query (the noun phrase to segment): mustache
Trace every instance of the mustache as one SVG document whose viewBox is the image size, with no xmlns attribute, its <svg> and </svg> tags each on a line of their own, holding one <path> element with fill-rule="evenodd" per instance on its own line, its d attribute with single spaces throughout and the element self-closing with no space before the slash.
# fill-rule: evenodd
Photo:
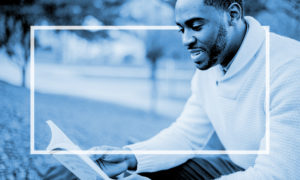
<svg viewBox="0 0 300 180">
<path fill-rule="evenodd" d="M 190 46 L 186 48 L 188 49 L 187 50 L 190 52 L 199 51 L 205 52 L 208 51 L 204 48 L 199 46 Z"/>
<path fill-rule="evenodd" d="M 207 51 L 206 48 L 197 43 L 192 43 L 187 45 L 187 50 L 190 51 L 194 51 L 192 50 L 197 51 L 195 50 L 201 51 L 199 50 L 203 51 Z"/>
</svg>

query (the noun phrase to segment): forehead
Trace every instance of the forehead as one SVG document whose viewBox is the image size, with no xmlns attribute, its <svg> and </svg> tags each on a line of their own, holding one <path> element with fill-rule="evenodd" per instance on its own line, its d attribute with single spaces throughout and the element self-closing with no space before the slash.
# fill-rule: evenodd
<svg viewBox="0 0 300 180">
<path fill-rule="evenodd" d="M 207 20 L 215 18 L 217 15 L 218 11 L 215 7 L 206 5 L 204 4 L 204 0 L 177 0 L 175 9 L 176 17 L 176 22 L 181 23 L 183 23 L 189 20 L 189 19 L 198 18 L 206 19 Z"/>
</svg>

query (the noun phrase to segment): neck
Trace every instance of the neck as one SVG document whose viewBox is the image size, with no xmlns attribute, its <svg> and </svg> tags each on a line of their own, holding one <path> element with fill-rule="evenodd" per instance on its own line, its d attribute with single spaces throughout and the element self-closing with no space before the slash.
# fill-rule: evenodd
<svg viewBox="0 0 300 180">
<path fill-rule="evenodd" d="M 241 20 L 240 24 L 238 24 L 235 28 L 234 32 L 231 34 L 233 35 L 231 38 L 231 43 L 229 43 L 227 48 L 229 48 L 228 51 L 227 55 L 224 58 L 221 64 L 223 68 L 228 66 L 238 51 L 243 41 L 247 31 L 247 25 L 245 20 Z"/>
</svg>

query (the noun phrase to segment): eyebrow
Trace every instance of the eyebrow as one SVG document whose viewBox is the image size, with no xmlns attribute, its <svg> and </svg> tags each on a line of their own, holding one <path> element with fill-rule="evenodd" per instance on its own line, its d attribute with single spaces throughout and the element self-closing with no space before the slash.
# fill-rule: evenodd
<svg viewBox="0 0 300 180">
<path fill-rule="evenodd" d="M 199 22 L 205 23 L 206 21 L 206 20 L 202 18 L 196 17 L 197 18 L 192 18 L 186 21 L 185 23 L 186 25 L 190 25 L 196 21 L 201 21 Z"/>
</svg>

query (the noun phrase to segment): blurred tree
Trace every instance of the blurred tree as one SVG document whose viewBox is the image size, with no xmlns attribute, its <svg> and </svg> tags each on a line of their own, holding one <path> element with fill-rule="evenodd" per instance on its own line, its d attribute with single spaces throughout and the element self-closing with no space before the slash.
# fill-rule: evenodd
<svg viewBox="0 0 300 180">
<path fill-rule="evenodd" d="M 168 59 L 172 59 L 174 61 L 181 59 L 182 59 L 185 50 L 182 46 L 181 40 L 180 39 L 180 35 L 177 31 L 171 30 L 148 30 L 144 40 L 145 44 L 146 53 L 146 57 L 149 61 L 151 70 L 151 73 L 150 78 L 152 82 L 151 94 L 152 94 L 151 100 L 152 100 L 151 104 L 151 108 L 154 112 L 154 110 L 156 106 L 156 101 L 158 94 L 157 77 L 157 67 L 158 61 L 164 58 Z"/>
<path fill-rule="evenodd" d="M 22 76 L 22 86 L 25 87 L 26 75 L 26 71 L 29 60 L 30 52 L 30 25 L 38 25 L 46 22 L 46 24 L 63 25 L 82 25 L 85 21 L 87 17 L 94 17 L 100 21 L 104 25 L 113 25 L 115 21 L 119 16 L 119 10 L 124 1 L 114 0 L 84 0 L 86 1 L 78 0 L 55 0 L 51 1 L 47 0 L 0 0 L 0 48 L 4 48 L 6 53 L 10 58 L 13 61 L 20 67 Z M 109 38 L 105 31 L 92 32 L 88 31 L 72 31 L 79 35 L 90 40 L 100 36 L 100 37 Z"/>
<path fill-rule="evenodd" d="M 125 4 L 127 5 L 123 7 L 121 12 L 123 16 L 122 17 L 126 23 L 130 22 L 139 25 L 156 25 L 161 26 L 170 25 L 174 25 L 174 13 L 172 7 L 163 0 L 154 0 L 150 1 L 146 0 L 131 0 Z M 140 37 L 144 40 L 146 53 L 146 58 L 149 62 L 151 71 L 150 78 L 152 86 L 151 89 L 151 111 L 155 111 L 156 104 L 158 93 L 157 80 L 156 76 L 157 72 L 157 66 L 158 60 L 166 56 L 169 51 L 174 49 L 169 46 L 172 41 L 167 40 L 174 39 L 174 34 L 167 32 L 163 30 L 148 30 Z M 169 38 L 171 35 L 173 38 Z"/>
<path fill-rule="evenodd" d="M 145 42 L 146 54 L 146 58 L 149 60 L 150 64 L 151 72 L 150 79 L 152 84 L 151 91 L 151 102 L 150 100 L 151 106 L 151 111 L 155 112 L 156 105 L 157 101 L 158 91 L 156 74 L 157 70 L 157 63 L 158 59 L 162 57 L 164 54 L 163 47 L 163 43 L 162 43 L 158 41 L 162 39 L 161 34 L 159 31 L 147 31 L 147 34 Z"/>
<path fill-rule="evenodd" d="M 121 6 L 126 2 L 118 0 L 84 0 L 86 1 L 78 0 L 55 0 L 51 1 L 47 0 L 35 0 L 40 2 L 43 9 L 43 19 L 47 21 L 49 24 L 60 25 L 114 25 L 116 20 L 120 17 L 120 13 L 119 13 Z M 74 33 L 89 40 L 93 40 L 100 36 L 100 37 L 107 38 L 109 37 L 106 31 L 99 31 L 95 32 L 87 31 L 71 31 Z M 98 20 L 100 24 L 86 24 L 87 20 L 92 19 Z"/>
<path fill-rule="evenodd" d="M 289 2 L 289 7 L 286 7 L 285 9 L 286 13 L 290 14 L 290 16 L 292 16 L 299 20 L 300 20 L 300 0 L 287 0 L 288 4 Z"/>
<path fill-rule="evenodd" d="M 254 17 L 262 11 L 266 11 L 267 9 L 265 0 L 245 0 L 244 3 L 244 7 L 245 15 L 250 16 L 254 16 Z"/>
<path fill-rule="evenodd" d="M 25 87 L 26 71 L 29 60 L 30 52 L 29 44 L 30 40 L 30 25 L 35 22 L 35 18 L 32 14 L 36 13 L 37 7 L 32 5 L 35 0 L 20 0 L 18 1 L 1 1 L 0 20 L 0 48 L 4 48 L 7 54 L 13 62 L 14 61 L 21 68 L 22 78 L 22 86 Z M 24 8 L 20 9 L 20 4 Z"/>
<path fill-rule="evenodd" d="M 283 4 L 286 3 L 283 7 L 283 13 L 289 16 L 290 17 L 289 21 L 294 21 L 292 29 L 287 28 L 286 30 L 287 35 L 298 40 L 300 40 L 300 5 L 300 0 L 285 0 L 287 1 L 280 0 L 283 1 Z M 294 32 L 291 32 L 292 31 Z M 288 33 L 289 32 L 291 33 Z"/>
<path fill-rule="evenodd" d="M 257 10 L 258 11 L 254 14 L 249 14 L 255 16 L 257 20 L 258 19 L 261 24 L 269 26 L 271 31 L 286 36 L 296 39 L 300 40 L 299 33 L 300 35 L 300 10 L 299 5 L 300 7 L 300 1 L 298 0 L 275 0 L 277 1 L 269 0 L 265 1 L 261 0 L 255 0 L 255 3 L 249 3 L 252 1 L 245 1 L 248 2 L 248 9 L 252 8 L 254 6 L 258 6 L 262 8 L 256 8 Z M 256 5 L 259 4 L 261 5 Z"/>
</svg>

